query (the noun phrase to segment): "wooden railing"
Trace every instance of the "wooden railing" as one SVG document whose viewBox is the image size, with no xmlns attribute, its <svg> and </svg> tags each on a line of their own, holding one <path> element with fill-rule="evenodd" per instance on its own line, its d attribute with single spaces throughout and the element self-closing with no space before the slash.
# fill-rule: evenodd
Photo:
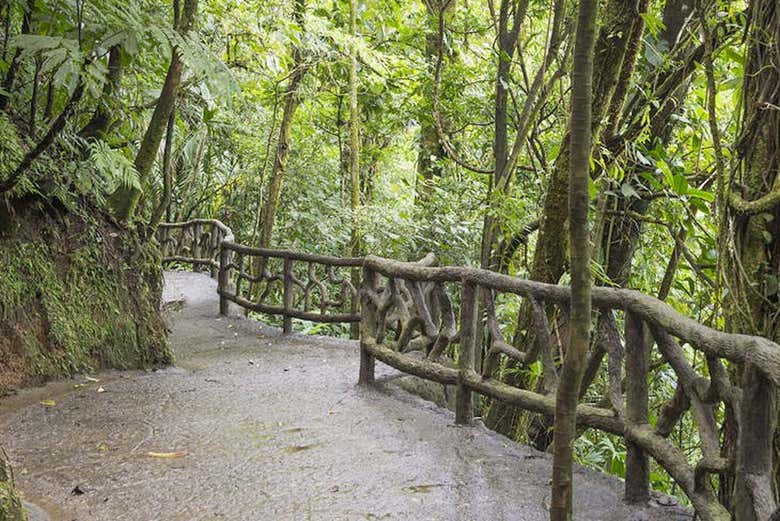
<svg viewBox="0 0 780 521">
<path fill-rule="evenodd" d="M 230 301 L 245 309 L 283 317 L 283 332 L 292 332 L 292 318 L 321 323 L 356 323 L 360 321 L 358 309 L 358 288 L 354 283 L 351 271 L 362 266 L 363 258 L 342 258 L 269 249 L 252 248 L 229 242 L 223 242 L 220 260 L 218 292 L 220 296 L 220 312 L 226 315 Z"/>
<path fill-rule="evenodd" d="M 190 264 L 196 272 L 204 266 L 208 267 L 212 277 L 217 278 L 221 313 L 227 315 L 230 301 L 247 310 L 282 317 L 284 333 L 291 333 L 293 319 L 322 323 L 357 324 L 360 320 L 358 306 L 359 272 L 364 258 L 344 258 L 249 247 L 235 243 L 232 230 L 217 220 L 197 219 L 181 223 L 162 223 L 156 236 L 163 250 L 163 264 Z"/>
<path fill-rule="evenodd" d="M 162 251 L 164 265 L 179 263 L 192 265 L 194 269 L 199 270 L 204 266 L 209 269 L 212 277 L 216 279 L 219 269 L 219 259 L 222 242 L 232 242 L 234 238 L 232 231 L 218 220 L 202 219 L 195 219 L 190 221 L 175 223 L 163 223 L 159 225 L 157 235 Z"/>
<path fill-rule="evenodd" d="M 291 318 L 323 322 L 360 322 L 360 383 L 373 383 L 376 359 L 403 372 L 456 387 L 456 423 L 467 424 L 473 422 L 476 394 L 535 413 L 554 416 L 558 371 L 563 354 L 570 288 L 528 281 L 485 270 L 457 267 L 436 267 L 432 255 L 414 264 L 375 257 L 341 258 L 244 247 L 227 240 L 221 243 L 218 274 L 221 313 L 226 313 L 228 301 L 251 310 L 283 316 L 285 332 L 291 331 Z M 685 317 L 663 302 L 632 290 L 594 287 L 592 296 L 596 319 L 596 331 L 583 384 L 587 390 L 599 374 L 604 374 L 603 393 L 577 406 L 577 424 L 625 438 L 627 449 L 625 491 L 628 502 L 643 503 L 649 499 L 650 456 L 668 473 L 687 495 L 701 520 L 728 520 L 730 515 L 719 500 L 711 476 L 733 476 L 739 448 L 720 443 L 725 408 L 739 429 L 767 429 L 774 418 L 751 418 L 751 425 L 741 425 L 741 389 L 729 378 L 725 363 L 752 364 L 774 385 L 780 385 L 780 346 L 764 338 L 719 332 Z M 648 380 L 662 367 L 671 367 L 677 390 L 650 423 Z M 537 363 L 541 368 L 541 383 L 535 391 L 519 388 L 501 379 L 501 367 L 509 361 L 526 368 Z M 525 341 L 508 343 L 496 304 L 519 298 L 529 319 L 512 335 Z M 698 431 L 699 447 L 694 457 L 675 444 L 669 435 L 689 411 Z M 212 266 L 213 250 L 199 249 L 199 263 Z M 705 359 L 703 371 L 690 362 L 686 349 Z M 362 266 L 362 277 L 337 276 L 335 270 L 352 270 Z M 177 251 L 167 258 L 185 262 L 195 256 Z M 360 280 L 360 306 L 356 301 L 356 280 Z M 652 349 L 659 351 L 652 368 Z M 527 346 L 524 351 L 512 344 Z"/>
<path fill-rule="evenodd" d="M 741 390 L 730 381 L 723 361 L 754 364 L 775 385 L 780 384 L 780 346 L 764 338 L 718 332 L 680 314 L 665 303 L 632 290 L 595 287 L 592 295 L 594 308 L 598 311 L 597 330 L 583 386 L 590 386 L 606 357 L 606 381 L 603 398 L 577 406 L 578 425 L 624 437 L 627 445 L 626 476 L 626 500 L 639 503 L 649 500 L 649 457 L 653 458 L 681 487 L 703 520 L 730 520 L 714 488 L 710 475 L 732 475 L 735 469 L 735 448 L 721 446 L 720 437 L 723 415 L 719 407 L 740 410 Z M 570 288 L 523 280 L 489 271 L 457 267 L 428 267 L 368 256 L 363 267 L 360 382 L 373 382 L 376 359 L 407 373 L 456 387 L 456 423 L 472 422 L 475 393 L 530 411 L 550 416 L 554 415 L 556 387 L 570 294 Z M 650 425 L 648 408 L 651 349 L 657 345 L 661 365 L 669 364 L 676 379 L 676 392 Z M 524 352 L 505 341 L 496 311 L 496 298 L 522 298 L 530 318 L 518 336 L 527 339 Z M 540 361 L 543 384 L 534 391 L 517 388 L 499 379 L 499 366 L 510 359 L 523 368 Z M 700 456 L 690 465 L 689 456 L 669 439 L 672 430 L 690 409 L 700 439 Z M 685 345 L 702 354 L 706 362 L 706 374 L 699 373 L 683 351 Z M 767 429 L 767 425 L 739 425 L 741 429 Z M 442 356 L 449 352 L 458 363 L 455 367 Z M 409 355 L 409 351 L 422 351 L 424 358 Z M 617 329 L 624 323 L 623 341 Z"/>
</svg>

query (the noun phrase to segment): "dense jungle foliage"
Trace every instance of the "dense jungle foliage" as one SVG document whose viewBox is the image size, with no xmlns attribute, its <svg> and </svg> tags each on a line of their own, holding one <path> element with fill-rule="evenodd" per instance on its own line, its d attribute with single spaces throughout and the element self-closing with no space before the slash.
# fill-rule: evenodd
<svg viewBox="0 0 780 521">
<path fill-rule="evenodd" d="M 583 248 L 569 243 L 569 173 L 585 151 L 589 213 L 587 270 L 595 285 L 634 288 L 665 301 L 678 311 L 716 329 L 780 339 L 780 185 L 778 151 L 780 136 L 780 10 L 775 0 L 604 0 L 594 2 L 559 0 L 207 0 L 4 0 L 0 9 L 0 226 L 12 235 L 32 205 L 61 214 L 97 214 L 149 241 L 158 223 L 215 217 L 230 226 L 242 244 L 338 255 L 372 254 L 412 260 L 434 251 L 442 264 L 481 267 L 543 282 L 569 284 Z M 546 451 L 552 442 L 550 421 L 502 405 L 484 403 L 483 419 L 491 428 Z M 625 444 L 620 438 L 588 431 L 574 444 L 575 461 L 622 477 L 625 472 Z M 676 394 L 676 381 L 666 360 L 657 356 L 651 362 L 650 423 Z M 701 444 L 689 413 L 668 433 L 692 460 L 701 455 Z M 522 343 L 524 311 L 516 301 L 499 301 L 498 314 L 516 343 Z M 529 389 L 543 385 L 539 363 L 526 367 L 501 367 L 508 380 Z M 587 375 L 581 398 L 598 402 L 607 383 L 605 374 Z M 653 487 L 684 499 L 671 478 L 656 465 L 650 470 Z M 744 400 L 759 396 L 775 416 L 774 389 L 746 388 Z M 567 316 L 554 318 L 562 354 L 566 347 Z M 728 506 L 733 476 L 722 474 L 717 483 Z M 587 142 L 575 114 L 584 102 L 588 107 Z M 708 362 L 687 349 L 690 364 L 701 369 Z M 738 382 L 751 368 L 730 367 L 730 376 Z M 592 75 L 592 89 L 577 89 L 585 73 Z M 593 22 L 592 51 L 588 48 L 587 21 Z M 780 483 L 777 457 L 768 472 Z M 719 418 L 735 413 L 720 406 Z M 737 435 L 724 428 L 723 439 Z"/>
</svg>

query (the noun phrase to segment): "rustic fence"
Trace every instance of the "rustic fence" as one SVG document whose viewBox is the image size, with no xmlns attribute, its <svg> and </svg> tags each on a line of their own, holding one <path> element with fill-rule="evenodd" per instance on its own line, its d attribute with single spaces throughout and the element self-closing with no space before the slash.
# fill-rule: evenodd
<svg viewBox="0 0 780 521">
<path fill-rule="evenodd" d="M 458 267 L 436 267 L 432 255 L 415 264 L 370 256 L 363 258 L 339 258 L 246 247 L 233 243 L 229 230 L 212 222 L 211 228 L 226 237 L 219 248 L 218 285 L 221 312 L 226 314 L 228 301 L 251 310 L 283 316 L 285 331 L 290 332 L 292 318 L 321 322 L 360 323 L 360 383 L 373 383 L 376 359 L 405 373 L 456 387 L 456 423 L 467 424 L 473 420 L 476 394 L 532 412 L 553 416 L 555 399 L 570 292 L 569 288 L 515 278 L 486 270 Z M 726 520 L 730 518 L 718 495 L 711 476 L 734 476 L 738 448 L 722 445 L 721 434 L 726 409 L 739 430 L 766 430 L 774 418 L 749 417 L 751 425 L 741 425 L 748 417 L 740 414 L 742 390 L 728 376 L 726 363 L 753 364 L 770 383 L 780 385 L 780 346 L 764 338 L 725 333 L 708 328 L 679 313 L 661 301 L 632 290 L 595 287 L 592 296 L 597 325 L 583 386 L 586 390 L 599 374 L 606 374 L 603 397 L 578 405 L 576 418 L 580 428 L 592 428 L 625 438 L 627 449 L 625 490 L 627 502 L 643 503 L 650 498 L 650 456 L 679 484 L 703 520 Z M 215 248 L 193 249 L 192 244 L 203 242 L 204 233 L 194 231 L 206 221 L 161 226 L 161 242 L 184 248 L 167 254 L 166 260 L 214 267 Z M 676 391 L 650 424 L 648 381 L 656 370 L 668 363 L 676 379 Z M 520 299 L 529 319 L 513 335 L 524 340 L 524 351 L 506 340 L 496 310 L 497 299 Z M 539 363 L 542 383 L 535 391 L 519 388 L 501 380 L 501 367 L 510 361 L 523 368 Z M 692 414 L 701 446 L 695 458 L 674 444 L 669 435 L 686 414 Z M 706 362 L 700 372 L 685 351 L 699 352 Z M 192 242 L 170 240 L 172 228 L 190 230 L 183 234 Z M 334 273 L 362 268 L 361 277 Z M 275 292 L 282 305 L 266 302 Z M 756 482 L 754 492 L 758 496 L 767 492 Z M 651 368 L 652 350 L 659 350 Z"/>
<path fill-rule="evenodd" d="M 212 277 L 216 278 L 219 271 L 221 246 L 223 242 L 231 243 L 234 239 L 232 231 L 220 221 L 207 219 L 196 219 L 184 222 L 160 224 L 157 231 L 157 238 L 161 247 L 164 266 L 176 263 L 192 265 L 194 269 L 199 270 L 206 266 L 210 272 Z"/>
</svg>

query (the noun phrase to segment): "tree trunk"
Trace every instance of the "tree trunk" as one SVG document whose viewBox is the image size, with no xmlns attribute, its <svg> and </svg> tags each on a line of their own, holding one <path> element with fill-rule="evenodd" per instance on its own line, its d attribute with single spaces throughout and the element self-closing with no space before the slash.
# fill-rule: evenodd
<svg viewBox="0 0 780 521">
<path fill-rule="evenodd" d="M 351 256 L 358 257 L 364 254 L 360 228 L 361 187 L 360 174 L 360 128 L 358 100 L 358 62 L 356 50 L 353 46 L 350 50 L 349 88 L 349 97 L 350 119 L 349 123 L 350 135 L 350 204 L 352 229 L 351 230 Z M 357 0 L 350 0 L 350 34 L 354 39 L 357 35 Z M 351 273 L 352 284 L 356 288 L 360 286 L 360 271 L 352 268 Z M 359 335 L 359 323 L 351 324 L 351 336 L 356 339 Z M 353 299 L 351 310 L 352 313 L 358 312 L 357 299 Z"/>
<path fill-rule="evenodd" d="M 308 64 L 304 63 L 301 49 L 297 47 L 293 50 L 294 64 L 284 96 L 285 100 L 274 162 L 271 174 L 265 206 L 262 213 L 258 246 L 265 249 L 271 245 L 272 235 L 282 191 L 284 176 L 289 150 L 289 140 L 293 118 L 299 103 L 298 89 L 308 69 Z M 305 9 L 305 0 L 295 0 L 294 18 L 302 28 Z"/>
<path fill-rule="evenodd" d="M 548 184 L 540 221 L 530 278 L 542 282 L 557 283 L 565 270 L 568 245 L 567 228 L 570 154 L 569 130 L 565 135 Z M 593 85 L 591 130 L 594 143 L 598 138 L 600 125 L 615 89 L 620 69 L 624 60 L 631 27 L 637 15 L 632 4 L 621 0 L 609 0 L 604 11 L 605 19 L 600 30 L 595 49 Z M 486 417 L 486 424 L 491 428 L 510 437 L 514 435 L 516 426 L 523 415 L 523 411 L 500 402 L 492 402 Z M 507 383 L 523 387 L 527 384 L 519 372 L 512 372 L 506 376 Z M 523 309 L 520 314 L 518 331 L 525 330 L 527 310 Z"/>
<path fill-rule="evenodd" d="M 510 175 L 506 168 L 509 157 L 507 112 L 508 108 L 511 65 L 516 50 L 520 29 L 528 8 L 528 0 L 515 1 L 511 0 L 502 0 L 499 10 L 497 44 L 498 42 L 498 58 L 495 86 L 493 155 L 494 159 L 494 172 L 489 181 L 487 198 L 489 207 L 494 186 L 503 184 L 504 177 Z M 481 257 L 480 264 L 482 268 L 491 269 L 495 268 L 493 249 L 496 239 L 496 222 L 488 210 L 484 218 L 481 248 Z"/>
<path fill-rule="evenodd" d="M 773 195 L 780 192 L 780 146 L 777 139 L 780 134 L 780 91 L 777 87 L 780 82 L 780 12 L 776 0 L 754 0 L 751 5 L 743 88 L 743 113 L 741 134 L 736 145 L 737 166 L 732 175 L 726 226 L 722 233 L 727 233 L 724 269 L 724 279 L 729 289 L 724 300 L 726 327 L 731 332 L 762 335 L 776 342 L 780 341 L 780 318 L 777 283 L 780 272 L 780 205 Z M 753 365 L 747 364 L 740 369 L 743 394 L 736 457 L 736 469 L 732 500 L 732 514 L 738 521 L 757 521 L 769 518 L 777 507 L 773 442 L 776 432 L 777 414 L 777 390 Z"/>
<path fill-rule="evenodd" d="M 170 64 L 161 93 L 143 139 L 135 160 L 135 167 L 142 182 L 147 178 L 155 161 L 167 122 L 174 108 L 184 66 L 179 50 L 174 48 Z M 121 221 L 127 221 L 132 218 L 141 196 L 141 191 L 133 187 L 120 187 L 109 197 L 109 204 L 113 209 L 116 218 Z M 183 10 L 179 19 L 174 21 L 179 33 L 185 35 L 194 27 L 196 19 L 198 6 L 198 0 L 185 0 Z"/>
<path fill-rule="evenodd" d="M 121 48 L 118 44 L 109 49 L 108 68 L 108 73 L 98 105 L 89 122 L 79 133 L 80 137 L 87 139 L 93 138 L 102 139 L 105 133 L 109 128 L 113 120 L 111 107 L 114 105 L 114 96 L 120 85 L 122 69 L 122 57 Z"/>
<path fill-rule="evenodd" d="M 569 208 L 571 256 L 571 290 L 569 340 L 564 360 L 562 373 L 556 396 L 554 443 L 553 476 L 550 517 L 551 521 L 566 521 L 572 519 L 572 504 L 573 484 L 572 480 L 573 452 L 572 445 L 576 435 L 576 409 L 580 386 L 585 367 L 585 360 L 590 341 L 591 307 L 590 236 L 588 220 L 589 208 L 589 192 L 588 188 L 590 157 L 592 145 L 592 113 L 593 54 L 596 31 L 597 0 L 582 0 L 579 5 L 572 77 L 572 96 L 571 100 Z"/>
<path fill-rule="evenodd" d="M 165 143 L 163 157 L 163 192 L 158 205 L 154 212 L 150 221 L 150 227 L 156 229 L 164 216 L 169 216 L 173 195 L 173 169 L 172 160 L 175 135 L 175 118 L 176 111 L 174 110 L 170 115 L 167 124 Z"/>
<path fill-rule="evenodd" d="M 441 176 L 442 172 L 442 166 L 441 162 L 446 153 L 440 140 L 432 112 L 432 108 L 428 103 L 430 96 L 430 85 L 426 84 L 426 94 L 422 109 L 419 114 L 420 126 L 420 133 L 417 166 L 418 179 L 416 193 L 416 199 L 423 202 L 428 199 L 429 185 L 433 178 Z M 445 3 L 443 7 L 439 6 L 440 2 L 424 2 L 427 9 L 427 25 L 425 37 L 425 54 L 426 62 L 431 70 L 440 53 L 444 53 L 443 42 L 438 36 L 438 25 L 439 13 L 431 10 L 434 6 L 445 9 L 444 17 L 455 10 L 456 0 L 452 0 Z"/>
</svg>

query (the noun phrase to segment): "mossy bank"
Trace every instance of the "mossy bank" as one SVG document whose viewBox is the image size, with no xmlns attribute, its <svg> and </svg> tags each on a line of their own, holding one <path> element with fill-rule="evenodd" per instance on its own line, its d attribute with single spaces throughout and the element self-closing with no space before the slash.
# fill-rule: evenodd
<svg viewBox="0 0 780 521">
<path fill-rule="evenodd" d="M 157 246 L 137 232 L 117 228 L 95 211 L 87 208 L 75 213 L 35 204 L 23 209 L 16 208 L 13 224 L 0 230 L 0 256 L 3 266 L 0 272 L 0 396 L 22 386 L 41 383 L 50 379 L 107 368 L 127 369 L 152 367 L 171 363 L 172 357 L 159 311 L 162 286 L 162 270 Z"/>
<path fill-rule="evenodd" d="M 20 499 L 14 488 L 14 482 L 12 469 L 2 448 L 0 448 L 0 521 L 24 521 L 25 517 Z"/>
</svg>

